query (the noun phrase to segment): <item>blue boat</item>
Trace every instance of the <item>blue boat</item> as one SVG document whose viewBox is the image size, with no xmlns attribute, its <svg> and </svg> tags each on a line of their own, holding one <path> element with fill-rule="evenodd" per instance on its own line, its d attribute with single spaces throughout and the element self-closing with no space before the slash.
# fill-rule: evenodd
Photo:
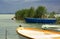
<svg viewBox="0 0 60 39">
<path fill-rule="evenodd" d="M 25 18 L 25 21 L 28 23 L 45 23 L 49 24 L 52 23 L 56 23 L 56 18 Z"/>
</svg>

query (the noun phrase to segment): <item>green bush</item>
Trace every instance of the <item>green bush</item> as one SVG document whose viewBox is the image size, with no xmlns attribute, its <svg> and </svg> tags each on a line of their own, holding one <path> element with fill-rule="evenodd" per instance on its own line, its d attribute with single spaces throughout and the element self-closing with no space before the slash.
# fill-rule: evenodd
<svg viewBox="0 0 60 39">
<path fill-rule="evenodd" d="M 35 7 L 32 7 L 28 9 L 24 9 L 16 11 L 15 16 L 17 20 L 24 19 L 25 17 L 36 18 L 42 18 L 42 15 L 46 14 L 47 12 L 46 8 L 44 6 L 41 6 L 37 7 L 36 11 L 34 8 Z"/>
</svg>

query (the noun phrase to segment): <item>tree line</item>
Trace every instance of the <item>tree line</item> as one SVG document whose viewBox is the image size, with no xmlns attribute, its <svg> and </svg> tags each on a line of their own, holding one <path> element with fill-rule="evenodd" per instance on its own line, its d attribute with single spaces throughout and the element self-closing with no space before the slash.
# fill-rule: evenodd
<svg viewBox="0 0 60 39">
<path fill-rule="evenodd" d="M 16 11 L 15 15 L 15 19 L 19 20 L 23 19 L 27 17 L 32 18 L 47 18 L 47 12 L 48 14 L 47 9 L 45 6 L 39 6 L 35 9 L 36 8 L 32 7 L 28 9 L 24 9 Z M 55 11 L 51 12 L 48 18 L 54 18 L 54 16 L 55 12 L 53 12 Z"/>
</svg>

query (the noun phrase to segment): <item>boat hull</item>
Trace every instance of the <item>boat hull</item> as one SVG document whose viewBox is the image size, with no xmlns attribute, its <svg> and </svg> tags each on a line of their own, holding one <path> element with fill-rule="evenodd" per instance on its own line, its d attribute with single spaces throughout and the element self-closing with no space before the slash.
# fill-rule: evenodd
<svg viewBox="0 0 60 39">
<path fill-rule="evenodd" d="M 49 24 L 52 23 L 56 23 L 56 19 L 54 18 L 42 18 L 44 19 L 40 18 L 25 18 L 25 21 L 28 23 L 45 23 Z"/>
<path fill-rule="evenodd" d="M 56 34 L 56 35 L 59 34 L 60 35 L 60 32 L 51 31 L 51 30 L 42 30 L 42 29 L 36 29 L 36 28 L 24 28 L 24 29 L 21 29 L 20 27 L 16 29 L 16 32 L 21 36 L 22 36 L 28 39 L 36 39 L 34 37 L 32 37 L 32 33 L 33 35 L 37 35 L 38 36 L 39 34 L 38 35 L 37 34 L 34 34 L 35 32 L 34 33 L 33 32 L 27 32 L 25 33 L 25 32 L 19 32 L 19 30 L 22 30 L 23 31 L 23 30 L 33 30 L 33 31 L 43 32 L 44 34 L 49 35 L 51 34 L 51 35 L 55 35 Z M 52 39 L 60 39 L 59 35 L 58 37 L 52 37 Z M 29 36 L 30 34 L 27 33 L 31 33 L 31 36 Z M 46 38 L 46 39 L 49 39 L 49 38 Z M 42 34 L 40 36 L 42 36 Z M 44 38 L 43 36 L 42 38 Z M 24 33 L 22 34 L 22 33 Z M 28 35 L 27 35 L 28 34 Z M 38 38 L 37 38 L 38 39 Z"/>
</svg>

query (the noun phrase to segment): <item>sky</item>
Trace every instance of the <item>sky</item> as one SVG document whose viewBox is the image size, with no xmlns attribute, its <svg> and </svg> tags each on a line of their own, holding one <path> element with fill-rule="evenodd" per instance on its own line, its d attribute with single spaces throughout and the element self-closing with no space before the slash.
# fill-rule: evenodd
<svg viewBox="0 0 60 39">
<path fill-rule="evenodd" d="M 14 13 L 18 10 L 20 10 L 26 8 L 30 8 L 31 6 L 37 8 L 39 6 L 44 6 L 48 9 L 47 10 L 51 12 L 51 11 L 60 12 L 60 0 L 0 0 L 0 13 Z"/>
</svg>

